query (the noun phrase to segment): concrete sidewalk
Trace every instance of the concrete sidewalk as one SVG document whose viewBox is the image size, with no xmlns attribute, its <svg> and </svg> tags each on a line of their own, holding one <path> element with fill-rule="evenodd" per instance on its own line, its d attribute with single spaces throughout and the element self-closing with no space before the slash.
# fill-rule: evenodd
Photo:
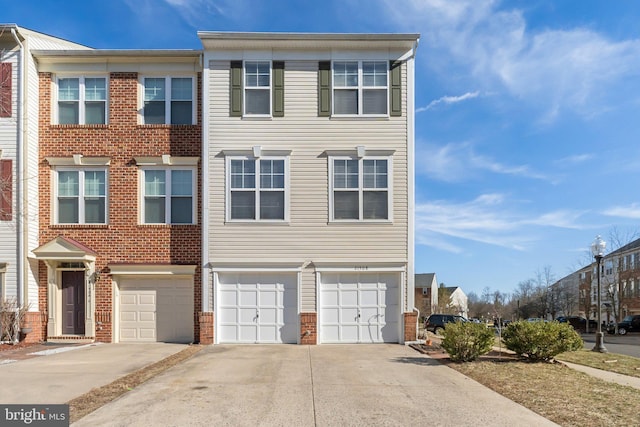
<svg viewBox="0 0 640 427">
<path fill-rule="evenodd" d="M 352 426 L 391 425 L 507 426 L 522 425 L 551 426 L 555 424 L 438 362 L 403 345 L 332 345 L 310 346 L 284 345 L 219 345 L 207 347 L 190 359 L 167 371 L 75 423 L 79 426 L 109 425 L 114 426 L 222 425 L 241 426 L 269 425 L 322 426 L 348 425 Z"/>
<path fill-rule="evenodd" d="M 587 374 L 596 378 L 626 386 L 632 387 L 640 390 L 640 378 L 625 375 L 599 369 L 577 364 L 564 361 L 558 361 L 561 363 L 573 369 Z"/>
<path fill-rule="evenodd" d="M 0 401 L 4 404 L 47 404 L 64 403 L 89 391 L 94 388 L 108 384 L 121 377 L 165 358 L 186 348 L 185 344 L 148 343 L 150 344 L 94 344 L 79 346 L 68 346 L 74 350 L 53 353 L 48 355 L 34 356 L 11 363 L 0 364 L 0 376 L 4 385 L 0 389 Z"/>
</svg>

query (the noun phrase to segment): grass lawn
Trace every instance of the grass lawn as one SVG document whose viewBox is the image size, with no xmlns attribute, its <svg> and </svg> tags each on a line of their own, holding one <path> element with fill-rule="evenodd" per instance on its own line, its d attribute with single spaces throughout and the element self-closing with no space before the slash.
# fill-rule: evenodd
<svg viewBox="0 0 640 427">
<path fill-rule="evenodd" d="M 504 396 L 563 426 L 589 427 L 608 426 L 640 426 L 640 390 L 604 381 L 574 370 L 560 363 L 530 363 L 506 352 L 506 347 L 502 344 L 502 353 L 493 352 L 474 362 L 466 363 L 453 363 L 438 349 L 442 337 L 429 334 L 436 349 L 430 354 L 447 365 Z M 632 376 L 640 377 L 640 359 L 623 355 L 609 353 L 603 354 L 585 350 L 562 353 L 556 359 Z M 499 408 L 492 408 L 499 418 Z M 500 343 L 497 339 L 494 346 L 498 347 Z"/>
<path fill-rule="evenodd" d="M 450 367 L 562 426 L 640 426 L 640 412 L 637 407 L 640 400 L 640 390 L 608 382 L 594 378 L 558 363 L 529 363 L 513 359 L 493 360 L 487 359 L 470 363 L 447 363 Z M 500 409 L 495 408 L 497 417 Z M 578 363 L 580 358 L 576 357 L 574 361 Z"/>
<path fill-rule="evenodd" d="M 605 370 L 629 376 L 640 377 L 640 359 L 633 357 L 624 355 L 608 353 L 599 353 L 584 349 L 580 351 L 563 353 L 557 356 L 556 359 L 579 364 L 603 370 Z"/>
</svg>

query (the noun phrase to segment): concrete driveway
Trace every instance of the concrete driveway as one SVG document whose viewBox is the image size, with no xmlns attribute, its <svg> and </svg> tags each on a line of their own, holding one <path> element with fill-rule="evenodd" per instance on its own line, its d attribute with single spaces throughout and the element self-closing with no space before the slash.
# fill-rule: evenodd
<svg viewBox="0 0 640 427">
<path fill-rule="evenodd" d="M 218 345 L 208 347 L 189 360 L 169 370 L 77 422 L 76 426 L 136 426 L 231 425 L 235 426 L 278 425 L 288 426 L 403 425 L 457 426 L 502 426 L 527 425 L 546 426 L 555 424 L 429 358 L 401 345 L 325 345 L 317 346 L 261 345 L 241 346 Z"/>
<path fill-rule="evenodd" d="M 83 346 L 69 346 L 54 354 L 34 356 L 26 359 L 0 365 L 0 376 L 2 383 L 0 390 L 0 401 L 4 404 L 47 404 L 64 403 L 89 391 L 94 388 L 108 384 L 121 377 L 165 358 L 186 348 L 185 344 L 148 343 L 150 344 L 94 344 Z M 28 347 L 24 352 L 29 352 Z"/>
</svg>

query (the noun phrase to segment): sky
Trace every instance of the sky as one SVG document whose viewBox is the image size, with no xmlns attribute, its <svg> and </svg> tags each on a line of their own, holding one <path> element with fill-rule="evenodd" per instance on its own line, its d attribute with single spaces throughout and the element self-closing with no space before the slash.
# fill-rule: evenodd
<svg viewBox="0 0 640 427">
<path fill-rule="evenodd" d="M 487 288 L 510 294 L 520 282 L 533 279 L 546 268 L 558 280 L 590 262 L 589 247 L 596 235 L 624 237 L 634 235 L 640 228 L 640 143 L 640 2 L 629 0 L 608 1 L 592 0 L 333 0 L 315 1 L 273 0 L 23 0 L 0 0 L 0 20 L 95 48 L 112 49 L 201 49 L 196 31 L 421 33 L 416 60 L 416 273 L 436 273 L 438 282 L 480 294 Z"/>
</svg>

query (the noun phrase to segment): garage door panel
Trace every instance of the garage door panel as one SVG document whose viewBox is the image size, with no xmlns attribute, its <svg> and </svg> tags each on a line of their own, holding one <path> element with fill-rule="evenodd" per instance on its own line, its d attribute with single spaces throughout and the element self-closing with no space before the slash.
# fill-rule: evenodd
<svg viewBox="0 0 640 427">
<path fill-rule="evenodd" d="M 341 341 L 348 342 L 358 342 L 359 338 L 358 337 L 358 331 L 359 327 L 356 325 L 343 325 L 341 329 Z"/>
<path fill-rule="evenodd" d="M 270 343 L 276 343 L 279 339 L 278 328 L 275 326 L 269 326 L 261 325 L 259 328 L 259 334 L 261 342 Z"/>
<path fill-rule="evenodd" d="M 133 304 L 137 303 L 137 295 L 123 294 L 121 296 L 121 303 L 124 304 Z"/>
<path fill-rule="evenodd" d="M 288 342 L 293 343 L 297 342 L 298 334 L 297 289 L 297 274 L 275 273 L 218 273 L 218 279 L 220 296 L 218 300 L 217 319 L 219 342 L 272 343 Z M 238 329 L 238 334 L 231 333 L 231 329 Z"/>
<path fill-rule="evenodd" d="M 261 323 L 268 323 L 275 324 L 279 321 L 278 316 L 280 310 L 276 308 L 268 308 L 262 307 L 261 306 L 259 315 L 260 317 Z"/>
<path fill-rule="evenodd" d="M 222 306 L 234 306 L 238 304 L 237 298 L 237 294 L 235 290 L 228 290 L 224 289 L 226 290 L 220 290 L 220 302 Z"/>
<path fill-rule="evenodd" d="M 341 298 L 340 304 L 344 306 L 357 306 L 358 304 L 358 291 L 356 290 L 350 290 L 346 289 L 341 291 Z"/>
<path fill-rule="evenodd" d="M 119 329 L 121 341 L 144 341 L 193 342 L 193 279 L 189 277 L 156 278 L 152 277 L 126 277 L 120 280 L 120 304 Z"/>
<path fill-rule="evenodd" d="M 277 290 L 262 290 L 261 288 L 260 295 L 260 307 L 269 306 L 274 306 L 278 305 L 278 297 L 280 292 Z"/>
<path fill-rule="evenodd" d="M 321 338 L 322 342 L 350 343 L 365 342 L 399 342 L 400 299 L 399 292 L 400 274 L 396 273 L 322 273 L 320 279 L 320 318 Z"/>
<path fill-rule="evenodd" d="M 239 325 L 238 328 L 239 334 L 238 338 L 240 342 L 254 343 L 257 330 L 257 326 L 253 325 Z"/>
<path fill-rule="evenodd" d="M 155 291 L 146 291 L 148 292 L 140 293 L 139 295 L 139 299 L 138 303 L 141 305 L 151 305 L 151 306 L 155 305 L 156 301 L 156 295 Z"/>
<path fill-rule="evenodd" d="M 257 317 L 257 309 L 254 307 L 250 308 L 238 308 L 237 311 L 239 315 L 237 320 L 241 323 L 253 323 L 254 321 Z"/>
<path fill-rule="evenodd" d="M 139 320 L 142 322 L 155 322 L 156 318 L 156 313 L 154 312 L 140 312 L 138 321 Z"/>
</svg>

